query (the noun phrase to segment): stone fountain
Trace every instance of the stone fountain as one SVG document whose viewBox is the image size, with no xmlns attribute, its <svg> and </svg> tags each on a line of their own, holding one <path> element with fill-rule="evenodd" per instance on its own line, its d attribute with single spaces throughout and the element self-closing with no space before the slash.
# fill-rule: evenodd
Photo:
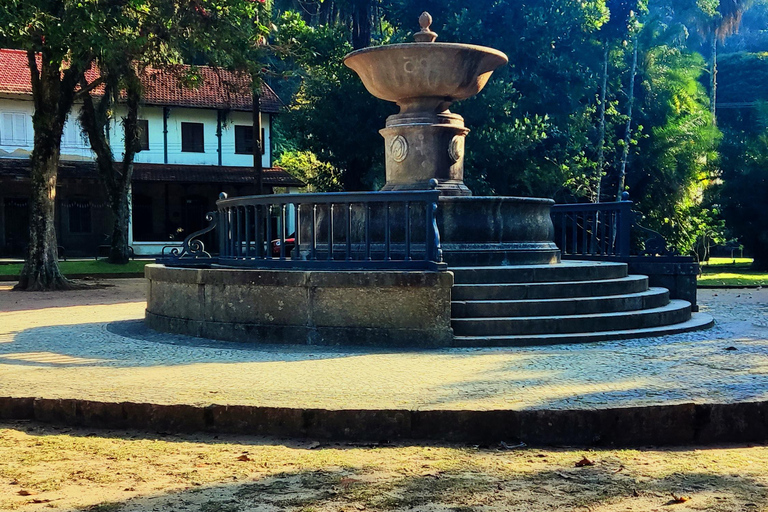
<svg viewBox="0 0 768 512">
<path fill-rule="evenodd" d="M 387 118 L 385 128 L 379 131 L 385 140 L 386 178 L 385 191 L 437 189 L 441 192 L 439 223 L 445 259 L 448 265 L 557 263 L 560 252 L 552 241 L 553 231 L 550 216 L 551 200 L 513 197 L 473 197 L 464 182 L 464 146 L 468 131 L 462 117 L 448 110 L 452 103 L 475 96 L 483 89 L 495 69 L 508 63 L 507 55 L 497 50 L 477 45 L 434 42 L 438 35 L 429 29 L 433 19 L 426 11 L 418 18 L 422 30 L 414 35 L 415 42 L 366 48 L 350 53 L 343 62 L 358 74 L 369 92 L 378 98 L 395 103 L 400 107 L 400 112 Z"/>
<path fill-rule="evenodd" d="M 389 117 L 382 131 L 386 152 L 386 190 L 394 193 L 251 196 L 219 200 L 217 223 L 198 234 L 218 229 L 220 257 L 185 260 L 183 254 L 157 265 L 147 265 L 148 290 L 147 323 L 156 330 L 245 342 L 434 347 L 503 346 L 583 342 L 668 334 L 709 327 L 713 318 L 699 313 L 692 315 L 689 301 L 671 299 L 667 288 L 649 286 L 648 276 L 628 275 L 628 264 L 616 261 L 560 261 L 560 252 L 554 242 L 550 199 L 472 196 L 463 181 L 464 145 L 468 132 L 462 117 L 448 110 L 452 103 L 480 93 L 495 69 L 509 62 L 502 52 L 481 46 L 434 42 L 437 35 L 430 30 L 431 16 L 423 13 L 415 42 L 367 48 L 346 55 L 345 64 L 357 72 L 372 95 L 399 104 L 400 112 Z M 274 203 L 284 222 L 290 205 L 303 203 L 304 209 L 295 210 L 299 243 L 291 255 L 265 255 Z M 407 248 L 397 265 L 377 269 L 370 260 L 377 243 L 386 248 L 377 263 L 389 264 L 392 226 L 403 225 L 408 226 L 400 234 L 408 248 L 410 231 L 428 233 L 422 244 L 425 266 L 414 266 Z M 430 197 L 422 225 L 408 204 Z M 194 234 L 184 241 L 190 253 L 207 255 Z M 353 262 L 352 249 L 363 240 L 364 251 Z M 439 262 L 438 225 L 445 264 Z M 413 194 L 409 191 L 435 190 L 440 193 Z M 389 208 L 399 200 L 404 208 Z M 429 259 L 429 245 L 437 259 Z"/>
</svg>

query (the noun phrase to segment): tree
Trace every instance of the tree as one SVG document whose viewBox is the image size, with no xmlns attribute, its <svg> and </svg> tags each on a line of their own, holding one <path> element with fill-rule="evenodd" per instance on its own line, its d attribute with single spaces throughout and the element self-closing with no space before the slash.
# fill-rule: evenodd
<svg viewBox="0 0 768 512">
<path fill-rule="evenodd" d="M 600 90 L 600 98 L 598 102 L 599 114 L 599 128 L 597 158 L 597 167 L 595 191 L 592 198 L 592 202 L 600 202 L 602 197 L 602 180 L 605 170 L 606 114 L 610 48 L 617 43 L 622 43 L 632 36 L 639 29 L 637 19 L 640 11 L 646 9 L 645 2 L 641 0 L 608 0 L 607 5 L 610 15 L 609 21 L 602 26 L 598 34 L 603 50 L 602 76 Z M 627 127 L 625 131 L 625 141 L 628 141 L 631 128 L 631 107 L 633 100 L 637 52 L 637 37 L 634 37 L 635 45 L 633 64 L 630 82 L 630 88 L 632 99 L 630 103 Z M 626 171 L 626 163 L 623 164 L 621 181 L 623 187 L 623 177 Z"/>
<path fill-rule="evenodd" d="M 138 114 L 143 92 L 141 79 L 149 69 L 158 70 L 174 75 L 181 84 L 191 87 L 199 80 L 194 67 L 180 65 L 185 61 L 193 59 L 201 63 L 223 66 L 258 75 L 264 38 L 268 30 L 264 21 L 268 19 L 265 3 L 240 0 L 204 0 L 191 3 L 174 0 L 139 0 L 124 14 L 127 27 L 100 46 L 95 60 L 105 82 L 104 89 L 85 96 L 80 121 L 93 149 L 101 178 L 106 190 L 113 217 L 113 225 L 109 258 L 110 263 L 124 264 L 128 262 L 129 195 L 135 155 L 139 149 Z M 121 162 L 117 165 L 109 136 L 110 114 L 119 103 L 126 110 L 122 119 L 124 145 Z M 261 164 L 260 137 L 254 148 L 254 160 Z M 254 99 L 255 118 L 259 121 L 257 92 Z M 256 91 L 261 82 L 252 78 Z M 81 75 L 83 86 L 87 86 L 86 76 Z M 257 179 L 261 178 L 260 168 L 256 173 Z"/>
<path fill-rule="evenodd" d="M 632 172 L 626 176 L 629 191 L 639 210 L 646 214 L 646 226 L 661 232 L 671 244 L 685 254 L 692 248 L 705 225 L 702 220 L 711 217 L 703 201 L 716 178 L 717 150 L 720 134 L 712 123 L 705 89 L 699 80 L 705 65 L 700 55 L 662 44 L 652 46 L 645 54 L 638 72 L 640 81 L 637 102 L 637 122 L 641 129 L 632 158 Z"/>
<path fill-rule="evenodd" d="M 73 284 L 63 277 L 59 269 L 54 218 L 54 208 L 61 139 L 64 126 L 74 102 L 102 83 L 98 77 L 85 88 L 79 88 L 81 76 L 92 67 L 96 56 L 94 51 L 104 40 L 106 35 L 120 30 L 122 3 L 115 0 L 48 1 L 44 0 L 6 0 L 0 6 L 0 34 L 15 46 L 27 51 L 35 110 L 33 115 L 34 143 L 31 162 L 30 240 L 25 262 L 19 281 L 14 290 L 50 290 L 71 288 Z"/>
<path fill-rule="evenodd" d="M 292 148 L 301 151 L 310 151 L 320 160 L 339 172 L 339 178 L 345 190 L 369 190 L 383 184 L 383 142 L 375 127 L 379 122 L 382 126 L 386 116 L 396 112 L 396 106 L 376 99 L 367 92 L 357 76 L 343 65 L 343 56 L 353 49 L 347 38 L 346 29 L 332 26 L 310 27 L 296 13 L 286 13 L 280 18 L 276 44 L 281 47 L 292 48 L 293 52 L 288 56 L 301 79 L 292 106 L 277 124 L 281 133 L 290 134 Z"/>
</svg>

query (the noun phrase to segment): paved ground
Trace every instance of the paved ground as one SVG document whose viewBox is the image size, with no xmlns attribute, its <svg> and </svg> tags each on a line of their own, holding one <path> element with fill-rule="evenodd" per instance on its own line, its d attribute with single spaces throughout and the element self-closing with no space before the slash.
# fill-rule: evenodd
<svg viewBox="0 0 768 512">
<path fill-rule="evenodd" d="M 130 279 L 107 282 L 113 287 L 87 291 L 48 293 L 10 292 L 10 286 L 0 286 L 0 395 L 204 405 L 213 403 L 311 408 L 380 409 L 555 409 L 598 408 L 691 402 L 728 403 L 738 401 L 768 400 L 768 290 L 704 290 L 700 292 L 701 309 L 715 316 L 718 324 L 711 330 L 665 337 L 579 345 L 506 349 L 450 349 L 419 352 L 310 347 L 256 346 L 153 333 L 142 325 L 144 280 Z"/>
</svg>

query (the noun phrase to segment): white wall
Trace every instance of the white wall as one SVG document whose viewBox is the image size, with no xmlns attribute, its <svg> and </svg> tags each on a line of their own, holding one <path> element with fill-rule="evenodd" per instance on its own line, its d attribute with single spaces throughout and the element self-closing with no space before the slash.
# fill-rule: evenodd
<svg viewBox="0 0 768 512">
<path fill-rule="evenodd" d="M 168 123 L 168 164 L 218 165 L 217 111 L 213 109 L 171 108 Z M 32 101 L 20 97 L 19 99 L 0 99 L 0 157 L 29 157 L 33 147 L 32 113 L 34 109 Z M 149 140 L 149 150 L 140 151 L 135 158 L 136 163 L 164 163 L 163 107 L 147 106 L 140 108 L 139 118 L 148 120 Z M 252 155 L 235 154 L 235 125 L 251 125 L 251 112 L 230 112 L 224 122 L 222 133 L 222 165 L 251 167 Z M 75 107 L 67 122 L 62 139 L 61 152 L 63 160 L 84 160 L 95 158 L 87 140 L 83 135 L 76 117 L 80 107 Z M 204 123 L 204 153 L 181 152 L 181 122 Z M 122 117 L 125 113 L 124 107 L 116 108 L 115 117 L 110 128 L 110 140 L 116 159 L 122 159 L 123 139 Z M 271 166 L 269 149 L 271 144 L 270 115 L 262 113 L 262 125 L 265 131 L 265 141 L 266 151 L 262 158 L 262 166 L 267 167 Z"/>
<path fill-rule="evenodd" d="M 252 114 L 248 112 L 231 112 L 226 120 L 226 123 L 222 132 L 222 143 L 223 165 L 236 166 L 253 166 L 253 155 L 241 154 L 235 154 L 235 125 L 239 125 L 252 126 Z M 265 134 L 265 153 L 262 157 L 262 166 L 266 168 L 271 167 L 270 156 L 271 138 L 269 114 L 261 113 L 261 121 Z"/>
<path fill-rule="evenodd" d="M 0 156 L 27 157 L 32 153 L 34 134 L 32 119 L 34 106 L 31 100 L 24 97 L 16 99 L 0 99 Z M 63 160 L 81 160 L 93 158 L 87 138 L 83 136 L 77 119 L 80 108 L 75 108 L 69 117 L 64 128 L 61 144 L 61 154 Z"/>
<path fill-rule="evenodd" d="M 149 150 L 145 150 L 138 152 L 135 156 L 134 161 L 138 163 L 164 163 L 163 117 L 163 111 L 162 107 L 140 107 L 139 112 L 139 119 L 144 119 L 148 121 L 149 143 Z M 126 113 L 124 108 L 120 107 L 115 110 L 114 118 L 110 127 L 110 140 L 116 159 L 121 160 L 124 152 L 124 134 L 122 126 L 122 118 Z"/>
</svg>

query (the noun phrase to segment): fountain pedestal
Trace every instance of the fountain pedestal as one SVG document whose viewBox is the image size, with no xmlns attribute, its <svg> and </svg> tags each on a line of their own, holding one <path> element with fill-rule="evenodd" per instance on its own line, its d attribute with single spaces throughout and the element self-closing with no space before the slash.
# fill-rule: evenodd
<svg viewBox="0 0 768 512">
<path fill-rule="evenodd" d="M 444 195 L 453 195 L 468 196 L 472 192 L 463 184 L 464 141 L 469 130 L 465 128 L 463 117 L 446 111 L 438 114 L 428 113 L 409 113 L 392 115 L 387 119 L 386 127 L 379 132 L 385 138 L 386 178 L 385 191 L 431 189 L 430 180 L 437 180 L 437 188 Z"/>
</svg>

